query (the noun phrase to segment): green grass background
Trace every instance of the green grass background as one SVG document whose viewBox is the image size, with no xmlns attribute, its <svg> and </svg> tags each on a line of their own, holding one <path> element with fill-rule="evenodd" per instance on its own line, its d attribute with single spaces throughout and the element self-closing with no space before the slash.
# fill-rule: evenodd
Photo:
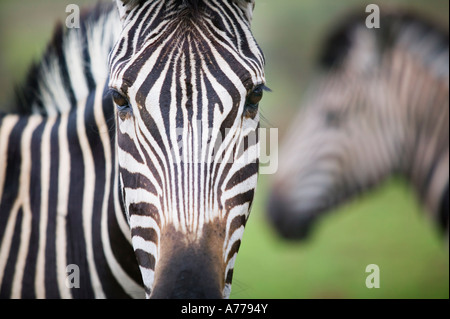
<svg viewBox="0 0 450 319">
<path fill-rule="evenodd" d="M 318 224 L 312 237 L 307 243 L 287 242 L 277 236 L 265 219 L 265 204 L 270 183 L 270 176 L 261 176 L 252 212 L 244 236 L 240 252 L 237 259 L 231 298 L 449 298 L 449 265 L 448 248 L 418 203 L 410 186 L 397 177 L 387 181 L 377 189 L 331 213 Z M 422 13 L 448 27 L 449 2 L 445 0 L 398 0 L 392 1 L 330 0 L 257 0 L 253 26 L 254 34 L 265 53 L 267 61 L 266 77 L 268 86 L 274 91 L 265 97 L 261 107 L 263 114 L 268 120 L 262 125 L 280 128 L 281 139 L 290 120 L 299 107 L 304 92 L 315 77 L 314 63 L 324 35 L 351 10 L 363 10 L 368 3 L 378 3 L 381 10 L 400 5 Z M 49 39 L 56 20 L 65 21 L 65 8 L 70 3 L 93 5 L 93 0 L 0 0 L 0 108 L 7 111 L 14 84 L 22 80 L 31 61 L 39 58 Z M 381 280 L 379 289 L 368 289 L 365 285 L 366 274 L 365 269 L 368 264 L 377 264 L 380 268 Z"/>
</svg>

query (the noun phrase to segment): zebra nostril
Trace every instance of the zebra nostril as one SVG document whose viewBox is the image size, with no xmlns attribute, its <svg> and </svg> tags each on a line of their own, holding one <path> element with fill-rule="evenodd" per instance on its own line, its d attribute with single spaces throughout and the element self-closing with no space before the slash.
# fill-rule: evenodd
<svg viewBox="0 0 450 319">
<path fill-rule="evenodd" d="M 268 201 L 267 206 L 268 220 L 279 234 L 286 239 L 295 240 L 304 240 L 308 238 L 315 220 L 316 220 L 315 214 L 307 212 L 297 212 L 290 206 L 288 201 L 282 199 L 279 195 L 272 193 Z"/>
</svg>

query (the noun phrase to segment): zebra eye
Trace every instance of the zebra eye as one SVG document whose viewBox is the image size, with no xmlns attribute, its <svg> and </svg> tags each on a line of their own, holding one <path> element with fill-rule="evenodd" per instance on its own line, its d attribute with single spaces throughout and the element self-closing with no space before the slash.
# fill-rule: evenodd
<svg viewBox="0 0 450 319">
<path fill-rule="evenodd" d="M 262 100 L 264 89 L 265 88 L 264 85 L 259 85 L 258 87 L 257 85 L 249 95 L 247 99 L 248 104 L 258 105 L 261 100 Z"/>
<path fill-rule="evenodd" d="M 118 106 L 118 110 L 120 111 L 124 111 L 126 109 L 130 107 L 130 103 L 129 103 L 128 99 L 118 92 L 114 90 L 113 92 L 112 90 L 112 97 L 114 101 L 114 103 Z"/>
<path fill-rule="evenodd" d="M 253 119 L 257 116 L 259 104 L 263 97 L 263 92 L 267 90 L 267 91 L 271 91 L 269 89 L 263 85 L 258 85 L 253 89 L 247 97 L 246 103 L 244 111 L 244 117 Z"/>
</svg>

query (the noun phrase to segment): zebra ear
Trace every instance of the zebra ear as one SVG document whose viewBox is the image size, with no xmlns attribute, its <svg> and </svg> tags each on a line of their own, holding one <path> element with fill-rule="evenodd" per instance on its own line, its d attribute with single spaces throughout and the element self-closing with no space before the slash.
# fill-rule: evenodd
<svg viewBox="0 0 450 319">
<path fill-rule="evenodd" d="M 119 12 L 120 20 L 123 22 L 128 15 L 134 8 L 146 0 L 115 0 Z"/>
<path fill-rule="evenodd" d="M 379 51 L 378 44 L 375 32 L 372 31 L 361 25 L 358 28 L 354 29 L 352 34 L 353 40 L 352 39 L 353 44 L 350 48 L 347 56 L 344 62 L 345 67 L 349 70 L 358 74 L 370 74 L 377 66 L 379 62 Z"/>
<path fill-rule="evenodd" d="M 327 70 L 332 69 L 345 69 L 358 73 L 369 72 L 378 65 L 379 45 L 377 39 L 377 30 L 368 29 L 365 24 L 364 16 L 358 14 L 350 16 L 329 35 L 325 42 L 319 62 L 322 67 Z"/>
<path fill-rule="evenodd" d="M 253 14 L 253 12 L 255 5 L 255 0 L 233 0 L 239 7 L 243 9 L 249 22 L 250 23 L 251 23 Z"/>
</svg>

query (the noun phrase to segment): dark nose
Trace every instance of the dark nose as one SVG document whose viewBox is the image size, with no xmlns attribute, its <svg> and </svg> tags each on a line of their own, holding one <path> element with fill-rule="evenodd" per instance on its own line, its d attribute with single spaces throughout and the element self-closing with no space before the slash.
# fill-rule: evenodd
<svg viewBox="0 0 450 319">
<path fill-rule="evenodd" d="M 194 247 L 190 248 L 186 248 L 174 252 L 159 262 L 156 272 L 158 273 L 150 298 L 153 299 L 223 299 L 223 286 L 221 278 L 224 277 L 218 266 L 218 260 L 206 252 Z"/>
<path fill-rule="evenodd" d="M 152 299 L 221 299 L 222 295 L 218 286 L 214 284 L 214 279 L 205 277 L 205 274 L 201 274 L 196 270 L 182 270 L 171 283 L 171 279 L 159 286 L 154 286 L 154 292 L 151 296 Z"/>
<path fill-rule="evenodd" d="M 308 238 L 316 220 L 316 214 L 309 212 L 302 212 L 294 210 L 287 200 L 285 200 L 279 195 L 273 192 L 269 198 L 267 205 L 268 220 L 280 235 L 287 239 L 294 240 L 304 240 Z"/>
</svg>

